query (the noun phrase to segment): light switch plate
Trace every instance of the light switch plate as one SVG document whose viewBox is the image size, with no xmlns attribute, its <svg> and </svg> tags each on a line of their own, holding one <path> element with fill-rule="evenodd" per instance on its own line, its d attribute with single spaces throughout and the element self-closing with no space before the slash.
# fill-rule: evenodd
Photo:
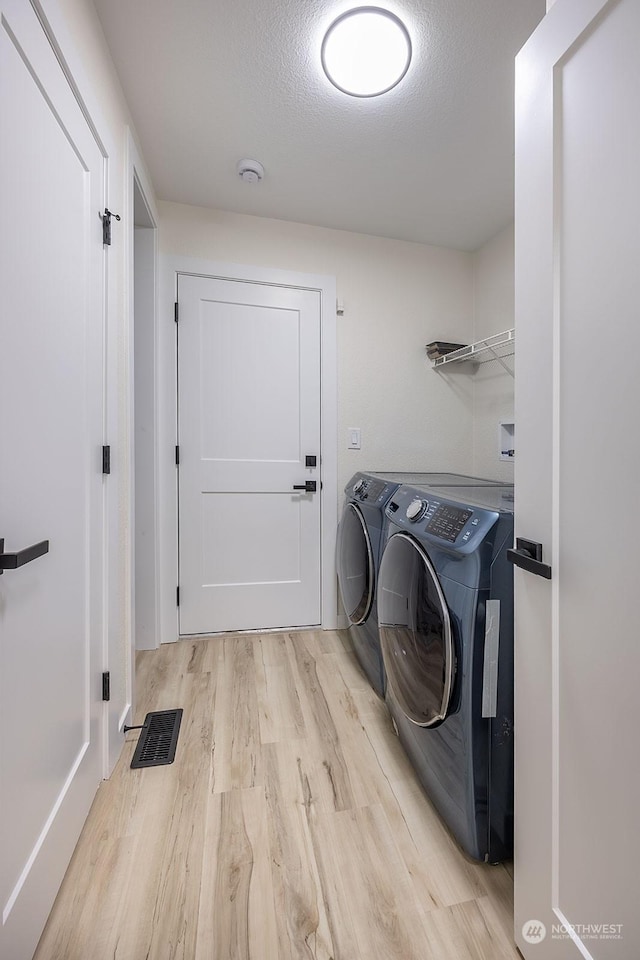
<svg viewBox="0 0 640 960">
<path fill-rule="evenodd" d="M 348 449 L 361 449 L 361 428 L 349 427 L 348 430 Z"/>
</svg>

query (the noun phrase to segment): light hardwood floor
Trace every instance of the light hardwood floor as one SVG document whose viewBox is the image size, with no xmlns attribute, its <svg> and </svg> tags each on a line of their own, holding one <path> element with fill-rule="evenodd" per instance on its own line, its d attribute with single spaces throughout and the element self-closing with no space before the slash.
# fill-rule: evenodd
<svg viewBox="0 0 640 960">
<path fill-rule="evenodd" d="M 342 634 L 312 631 L 281 634 L 238 635 L 186 641 L 138 654 L 138 724 L 149 710 L 184 707 L 175 764 L 141 770 L 129 768 L 138 733 L 131 732 L 112 778 L 101 785 L 36 954 L 36 960 L 442 960 L 516 960 L 520 955 L 512 942 L 512 879 L 507 867 L 473 864 L 460 853 L 420 788 L 392 728 L 386 709 L 362 676 Z"/>
</svg>

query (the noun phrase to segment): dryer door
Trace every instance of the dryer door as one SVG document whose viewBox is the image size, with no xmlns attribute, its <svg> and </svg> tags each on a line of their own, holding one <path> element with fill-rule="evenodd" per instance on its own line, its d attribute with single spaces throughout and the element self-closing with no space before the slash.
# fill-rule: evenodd
<svg viewBox="0 0 640 960">
<path fill-rule="evenodd" d="M 384 665 L 392 694 L 408 719 L 423 727 L 433 726 L 445 718 L 450 701 L 455 673 L 455 656 L 450 619 L 445 599 L 434 568 L 424 549 L 412 537 L 398 532 L 387 541 L 381 564 L 378 587 L 378 616 Z"/>
<path fill-rule="evenodd" d="M 344 609 L 351 623 L 357 625 L 364 623 L 369 616 L 373 602 L 375 578 L 374 558 L 370 539 L 362 513 L 356 505 L 347 503 L 339 526 L 337 552 L 337 568 L 339 584 Z"/>
</svg>

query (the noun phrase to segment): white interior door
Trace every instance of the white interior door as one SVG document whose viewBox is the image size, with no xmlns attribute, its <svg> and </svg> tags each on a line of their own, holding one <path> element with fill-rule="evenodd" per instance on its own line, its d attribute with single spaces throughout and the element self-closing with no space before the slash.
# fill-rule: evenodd
<svg viewBox="0 0 640 960">
<path fill-rule="evenodd" d="M 635 0 L 558 0 L 518 58 L 516 157 L 516 305 L 518 337 L 516 395 L 519 449 L 516 467 L 517 535 L 542 543 L 544 561 L 552 566 L 551 581 L 518 569 L 516 577 L 516 939 L 527 960 L 561 960 L 580 957 L 619 960 L 640 956 L 637 871 L 640 860 L 640 752 L 638 748 L 638 678 L 640 674 L 638 631 L 638 549 L 636 534 L 640 464 L 640 433 L 636 422 L 640 401 L 640 228 L 640 4 Z"/>
<path fill-rule="evenodd" d="M 319 624 L 321 619 L 320 510 L 320 303 L 318 291 L 210 277 L 179 276 L 178 362 L 180 634 Z M 293 488 L 308 482 L 316 485 L 315 493 Z M 315 457 L 315 466 L 307 466 L 306 457 Z"/>
<path fill-rule="evenodd" d="M 104 161 L 29 0 L 0 0 L 0 451 L 0 532 L 6 552 L 16 553 L 39 541 L 49 540 L 49 553 L 0 575 L 0 807 L 0 955 L 7 960 L 30 960 L 102 775 L 102 706 L 101 699 L 102 617 L 102 483 L 100 454 L 103 434 L 102 230 L 99 215 L 103 199 Z"/>
</svg>

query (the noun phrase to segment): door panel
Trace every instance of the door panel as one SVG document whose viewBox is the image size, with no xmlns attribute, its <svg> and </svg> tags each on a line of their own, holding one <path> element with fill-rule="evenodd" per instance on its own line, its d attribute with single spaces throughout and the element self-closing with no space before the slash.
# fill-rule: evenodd
<svg viewBox="0 0 640 960">
<path fill-rule="evenodd" d="M 178 378 L 179 390 L 180 633 L 186 634 L 320 623 L 320 469 L 305 467 L 305 456 L 315 454 L 320 464 L 320 305 L 317 291 L 205 277 L 183 276 L 179 278 Z M 316 493 L 292 489 L 308 480 L 317 482 Z"/>
<path fill-rule="evenodd" d="M 0 576 L 0 706 L 2 831 L 0 884 L 2 924 L 0 954 L 15 960 L 31 957 L 100 779 L 102 767 L 100 677 L 102 657 L 102 484 L 99 455 L 103 426 L 101 205 L 104 161 L 29 3 L 24 0 L 1 0 L 0 51 L 0 283 L 3 300 L 0 328 L 0 440 L 2 451 L 0 478 L 0 532 L 8 552 L 48 538 L 49 554 Z"/>
<path fill-rule="evenodd" d="M 515 387 L 520 446 L 516 474 L 518 535 L 541 542 L 554 576 L 550 584 L 521 571 L 516 571 L 516 937 L 525 957 L 554 960 L 588 955 L 598 960 L 640 955 L 635 868 L 640 853 L 637 814 L 640 798 L 640 769 L 635 732 L 639 655 L 637 642 L 637 550 L 632 532 L 640 464 L 640 439 L 627 418 L 640 402 L 636 357 L 640 346 L 639 303 L 640 133 L 637 105 L 640 94 L 640 62 L 637 55 L 640 9 L 634 0 L 579 2 L 559 0 L 519 58 L 516 215 L 518 352 Z M 574 939 L 562 933 L 562 924 L 573 926 Z M 540 921 L 546 928 L 545 938 L 535 938 Z M 589 925 L 609 925 L 605 932 Z"/>
<path fill-rule="evenodd" d="M 208 302 L 201 307 L 201 405 L 202 417 L 201 454 L 219 469 L 223 461 L 296 461 L 300 461 L 299 364 L 299 311 L 225 302 Z"/>
<path fill-rule="evenodd" d="M 265 584 L 300 580 L 301 574 L 301 549 L 302 511 L 301 498 L 288 493 L 219 493 L 202 496 L 202 530 L 215 531 L 215 535 L 203 540 L 203 577 L 206 582 L 227 585 Z M 255 533 L 250 551 L 238 530 L 238 516 Z M 281 532 L 274 543 L 268 536 L 260 536 L 266 526 L 272 524 Z M 227 546 L 224 551 L 220 549 L 220 542 Z"/>
</svg>

